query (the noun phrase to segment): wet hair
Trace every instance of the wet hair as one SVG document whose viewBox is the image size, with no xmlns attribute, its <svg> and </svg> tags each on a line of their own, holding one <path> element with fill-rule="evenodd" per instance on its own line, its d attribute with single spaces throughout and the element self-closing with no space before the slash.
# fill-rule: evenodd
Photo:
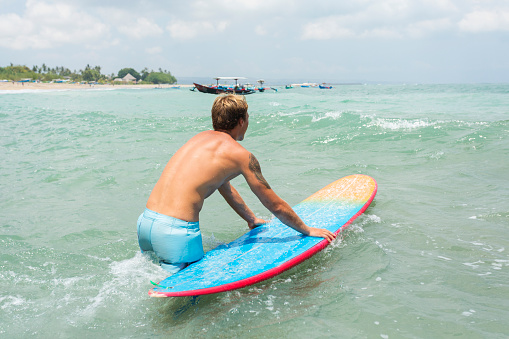
<svg viewBox="0 0 509 339">
<path fill-rule="evenodd" d="M 244 96 L 230 94 L 226 95 L 222 95 L 217 97 L 214 102 L 211 110 L 212 116 L 212 121 L 214 130 L 225 130 L 229 131 L 235 128 L 241 118 L 245 120 L 248 108 L 247 102 Z"/>
</svg>

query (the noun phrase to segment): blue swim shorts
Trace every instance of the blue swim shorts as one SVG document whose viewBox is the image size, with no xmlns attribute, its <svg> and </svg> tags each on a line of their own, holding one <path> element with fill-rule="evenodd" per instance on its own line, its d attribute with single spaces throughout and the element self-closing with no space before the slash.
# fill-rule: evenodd
<svg viewBox="0 0 509 339">
<path fill-rule="evenodd" d="M 175 273 L 185 267 L 190 263 L 200 260 L 204 255 L 201 232 L 199 228 L 199 222 L 188 222 L 155 212 L 149 209 L 145 209 L 138 219 L 137 228 L 138 240 L 141 251 L 153 251 L 160 260 L 162 268 L 171 273 Z"/>
</svg>

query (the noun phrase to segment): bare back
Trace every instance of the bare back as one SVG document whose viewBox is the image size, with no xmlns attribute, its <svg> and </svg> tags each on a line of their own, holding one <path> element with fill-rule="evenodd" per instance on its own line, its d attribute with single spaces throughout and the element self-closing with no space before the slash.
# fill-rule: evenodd
<svg viewBox="0 0 509 339">
<path fill-rule="evenodd" d="M 147 202 L 147 207 L 153 211 L 187 221 L 198 221 L 204 200 L 222 185 L 240 174 L 241 170 L 238 158 L 239 153 L 249 153 L 227 133 L 216 131 L 206 131 L 198 134 L 192 138 L 174 154 L 167 164 L 159 180 L 156 184 Z"/>
<path fill-rule="evenodd" d="M 330 241 L 336 236 L 330 231 L 323 229 L 308 227 L 285 201 L 276 194 L 262 175 L 260 165 L 255 156 L 240 145 L 237 141 L 242 141 L 249 125 L 249 116 L 247 104 L 244 99 L 234 95 L 228 95 L 217 97 L 211 110 L 214 130 L 202 132 L 192 138 L 174 154 L 165 167 L 148 200 L 146 207 L 153 211 L 179 219 L 192 222 L 199 221 L 199 214 L 203 206 L 204 200 L 217 189 L 229 205 L 247 222 L 250 229 L 267 222 L 257 217 L 245 203 L 240 195 L 229 181 L 242 173 L 252 192 L 257 196 L 261 203 L 285 224 L 306 235 L 323 237 Z"/>
</svg>

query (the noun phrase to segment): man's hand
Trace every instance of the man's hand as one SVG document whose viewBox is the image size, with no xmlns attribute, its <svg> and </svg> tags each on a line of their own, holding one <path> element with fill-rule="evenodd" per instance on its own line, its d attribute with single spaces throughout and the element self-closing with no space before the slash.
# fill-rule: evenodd
<svg viewBox="0 0 509 339">
<path fill-rule="evenodd" d="M 336 237 L 336 235 L 328 230 L 319 228 L 310 227 L 309 226 L 310 230 L 308 235 L 310 236 L 317 237 L 321 237 L 326 239 L 329 243 L 333 241 Z"/>
<path fill-rule="evenodd" d="M 248 222 L 248 225 L 249 229 L 253 229 L 264 224 L 268 223 L 270 222 L 263 219 L 257 218 L 255 216 L 254 222 Z"/>
</svg>

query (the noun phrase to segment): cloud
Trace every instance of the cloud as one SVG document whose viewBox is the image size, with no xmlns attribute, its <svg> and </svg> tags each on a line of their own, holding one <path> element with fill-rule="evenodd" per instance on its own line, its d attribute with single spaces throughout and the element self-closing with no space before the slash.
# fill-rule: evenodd
<svg viewBox="0 0 509 339">
<path fill-rule="evenodd" d="M 326 40 L 336 38 L 349 38 L 354 37 L 356 33 L 350 28 L 347 22 L 345 22 L 349 20 L 345 17 L 337 16 L 339 17 L 332 17 L 324 18 L 320 20 L 306 24 L 303 29 L 302 39 L 307 40 L 307 39 L 316 40 Z"/>
<path fill-rule="evenodd" d="M 97 19 L 65 3 L 50 3 L 32 0 L 27 0 L 24 15 L 10 14 L 0 15 L 0 46 L 18 50 L 29 49 L 43 49 L 52 48 L 67 43 L 78 44 L 91 43 L 104 37 L 108 32 L 108 27 Z"/>
<path fill-rule="evenodd" d="M 458 30 L 468 32 L 484 32 L 509 31 L 509 11 L 502 1 L 492 1 L 483 5 L 477 1 L 454 2 L 449 0 L 410 1 L 406 0 L 367 0 L 360 6 L 354 6 L 342 9 L 343 13 L 319 17 L 307 21 L 302 27 L 301 40 L 323 40 L 353 38 L 421 38 L 440 32 Z M 483 9 L 472 10 L 481 6 Z"/>
<path fill-rule="evenodd" d="M 342 9 L 340 14 L 334 14 L 323 17 L 319 17 L 303 25 L 301 37 L 304 40 L 323 40 L 349 38 L 399 38 L 403 36 L 404 32 L 405 24 L 414 20 L 415 12 L 415 8 L 406 0 L 395 0 L 375 1 L 371 0 L 362 4 L 356 3 L 357 6 Z"/>
<path fill-rule="evenodd" d="M 154 46 L 156 47 L 151 47 L 146 49 L 146 52 L 149 54 L 158 54 L 162 53 L 162 48 L 159 46 Z"/>
<path fill-rule="evenodd" d="M 486 32 L 505 31 L 509 31 L 509 10 L 503 11 L 493 11 L 481 10 L 468 13 L 458 24 L 459 30 L 467 32 Z"/>
<path fill-rule="evenodd" d="M 0 59 L 26 63 L 59 63 L 76 67 L 80 64 L 97 63 L 113 70 L 119 65 L 156 68 L 167 65 L 179 70 L 176 73 L 196 75 L 223 72 L 245 74 L 275 74 L 291 76 L 321 74 L 327 76 L 374 77 L 391 79 L 408 76 L 407 72 L 397 71 L 405 67 L 409 70 L 419 61 L 440 70 L 438 77 L 443 78 L 443 70 L 448 71 L 461 63 L 482 69 L 493 63 L 476 64 L 488 53 L 499 58 L 500 67 L 507 69 L 507 62 L 503 57 L 506 48 L 500 39 L 485 39 L 494 35 L 505 38 L 509 30 L 509 0 L 354 0 L 350 1 L 264 0 L 189 0 L 185 1 L 129 0 L 0 0 Z M 217 62 L 226 48 L 233 41 L 237 51 L 228 63 Z M 304 60 L 300 63 L 291 63 L 286 59 L 288 55 L 300 55 Z M 369 51 L 373 56 L 345 53 L 344 50 Z M 436 59 L 437 51 L 445 47 L 448 58 Z M 247 60 L 244 55 L 258 56 Z M 207 50 L 207 56 L 203 55 L 204 46 Z"/>
<path fill-rule="evenodd" d="M 406 29 L 406 33 L 411 37 L 417 38 L 425 36 L 438 31 L 444 31 L 452 28 L 453 24 L 449 18 L 438 18 L 440 19 L 425 20 L 414 23 L 407 25 Z"/>
<path fill-rule="evenodd" d="M 265 27 L 261 25 L 257 25 L 255 28 L 255 33 L 258 35 L 263 36 L 268 34 L 266 33 L 268 33 L 266 28 Z"/>
<path fill-rule="evenodd" d="M 398 38 L 402 37 L 402 29 L 397 22 L 390 22 L 391 20 L 384 21 L 379 18 L 375 18 L 371 19 L 371 14 L 364 12 L 348 15 L 330 16 L 313 21 L 304 25 L 302 31 L 301 38 L 304 40 L 325 40 L 351 38 Z"/>
<path fill-rule="evenodd" d="M 142 17 L 132 21 L 124 19 L 121 24 L 117 27 L 118 31 L 132 38 L 139 39 L 150 36 L 156 36 L 162 34 L 163 30 L 156 24 L 147 19 Z"/>
<path fill-rule="evenodd" d="M 198 36 L 209 35 L 225 31 L 229 24 L 225 21 L 221 21 L 215 24 L 207 21 L 184 21 L 178 20 L 168 24 L 167 28 L 170 33 L 171 37 L 181 40 L 187 40 L 192 39 Z"/>
</svg>

